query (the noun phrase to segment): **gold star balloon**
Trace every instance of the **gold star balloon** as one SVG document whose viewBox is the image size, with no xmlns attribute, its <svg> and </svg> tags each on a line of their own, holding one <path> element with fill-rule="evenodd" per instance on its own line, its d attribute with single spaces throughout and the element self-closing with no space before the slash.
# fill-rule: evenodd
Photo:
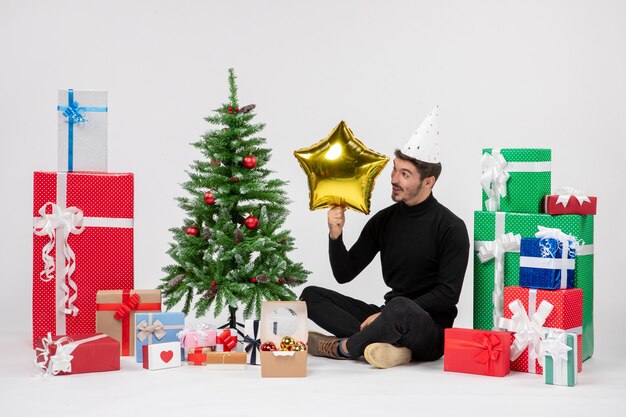
<svg viewBox="0 0 626 417">
<path fill-rule="evenodd" d="M 310 194 L 310 209 L 312 210 L 336 206 L 340 206 L 368 214 L 370 210 L 370 199 L 376 177 L 380 174 L 388 161 L 387 157 L 369 149 L 360 141 L 356 138 L 345 122 L 341 121 L 326 138 L 314 145 L 297 150 L 294 154 L 308 178 Z"/>
</svg>

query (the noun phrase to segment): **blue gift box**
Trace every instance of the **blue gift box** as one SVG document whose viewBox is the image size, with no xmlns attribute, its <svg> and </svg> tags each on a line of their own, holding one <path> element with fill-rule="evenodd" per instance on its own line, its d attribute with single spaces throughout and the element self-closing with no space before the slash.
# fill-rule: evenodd
<svg viewBox="0 0 626 417">
<path fill-rule="evenodd" d="M 576 250 L 568 245 L 574 242 L 569 242 L 564 245 L 563 242 L 553 238 L 522 238 L 520 246 L 520 265 L 519 286 L 527 288 L 553 290 L 570 288 L 574 288 L 575 264 Z"/>
<path fill-rule="evenodd" d="M 185 316 L 182 312 L 163 312 L 161 313 L 137 313 L 135 316 L 135 333 L 136 359 L 138 363 L 143 363 L 143 346 L 146 345 L 170 342 L 178 342 L 177 333 L 184 328 Z"/>
</svg>

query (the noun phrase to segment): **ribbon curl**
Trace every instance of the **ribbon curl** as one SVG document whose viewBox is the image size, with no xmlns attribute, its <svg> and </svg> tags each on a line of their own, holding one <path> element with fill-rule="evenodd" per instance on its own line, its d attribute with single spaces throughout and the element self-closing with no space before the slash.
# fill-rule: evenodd
<svg viewBox="0 0 626 417">
<path fill-rule="evenodd" d="M 573 235 L 566 234 L 557 228 L 549 228 L 541 226 L 537 226 L 539 231 L 534 235 L 542 241 L 542 254 L 546 253 L 545 257 L 550 256 L 549 253 L 554 253 L 558 249 L 562 249 L 562 257 L 565 258 L 569 255 L 571 256 L 575 256 L 577 251 L 584 245 L 584 241 L 576 239 Z M 553 239 L 559 242 L 558 248 L 552 248 L 550 246 L 547 239 Z M 549 251 L 545 252 L 546 248 Z"/>
<path fill-rule="evenodd" d="M 36 218 L 34 222 L 33 233 L 38 236 L 48 236 L 49 240 L 42 249 L 42 259 L 44 263 L 44 268 L 40 273 L 40 279 L 45 282 L 49 282 L 54 278 L 55 268 L 55 259 L 50 255 L 55 246 L 57 237 L 57 230 L 62 232 L 60 235 L 65 268 L 62 285 L 64 293 L 63 302 L 63 313 L 77 316 L 79 309 L 73 304 L 77 297 L 77 285 L 71 277 L 76 267 L 76 257 L 74 252 L 67 241 L 70 234 L 78 234 L 82 233 L 84 229 L 83 222 L 83 212 L 76 207 L 62 208 L 56 204 L 48 202 L 39 209 L 39 213 L 40 217 Z M 48 206 L 53 210 L 51 214 L 46 213 Z M 70 287 L 73 293 L 70 297 Z"/>
<path fill-rule="evenodd" d="M 66 336 L 60 338 L 56 341 L 52 340 L 51 332 L 47 334 L 47 336 L 42 338 L 42 348 L 38 347 L 35 349 L 37 354 L 35 361 L 35 366 L 43 371 L 45 376 L 55 376 L 62 372 L 71 373 L 72 368 L 71 363 L 73 357 L 71 354 L 77 346 L 72 339 Z M 56 350 L 54 355 L 50 356 L 51 346 L 56 346 Z"/>
<path fill-rule="evenodd" d="M 488 198 L 485 202 L 487 211 L 499 211 L 500 205 L 500 197 L 507 197 L 507 183 L 510 176 L 506 168 L 507 162 L 500 152 L 494 155 L 487 153 L 483 153 L 481 160 L 482 171 L 481 180 L 481 185 Z"/>
<path fill-rule="evenodd" d="M 504 254 L 507 252 L 519 251 L 521 240 L 521 235 L 509 232 L 492 241 L 485 242 L 478 250 L 478 258 L 483 263 L 495 258 L 494 265 L 495 272 L 494 279 L 494 290 L 492 294 L 492 301 L 494 306 L 493 317 L 494 329 L 498 328 L 497 322 L 503 315 L 504 310 L 503 305 L 504 271 Z"/>
</svg>

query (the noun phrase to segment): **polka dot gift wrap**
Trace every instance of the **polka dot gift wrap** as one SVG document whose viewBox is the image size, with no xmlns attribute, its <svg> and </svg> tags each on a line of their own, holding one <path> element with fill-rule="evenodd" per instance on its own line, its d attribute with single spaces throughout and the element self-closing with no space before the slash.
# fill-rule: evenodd
<svg viewBox="0 0 626 417">
<path fill-rule="evenodd" d="M 516 212 L 521 213 L 538 213 L 542 212 L 541 202 L 545 195 L 549 195 L 551 191 L 551 149 L 503 149 L 489 148 L 483 150 L 481 184 L 483 188 L 482 194 L 483 210 L 490 211 Z"/>
<path fill-rule="evenodd" d="M 132 289 L 134 285 L 133 234 L 134 184 L 133 173 L 61 172 L 34 172 L 33 215 L 34 219 L 33 248 L 33 291 L 32 298 L 33 346 L 35 341 L 49 332 L 53 334 L 76 334 L 95 333 L 96 294 L 98 290 L 113 289 Z"/>
<path fill-rule="evenodd" d="M 535 236 L 539 226 L 558 228 L 564 233 L 569 234 L 584 242 L 576 256 L 574 276 L 574 287 L 582 289 L 584 294 L 583 305 L 583 361 L 592 356 L 594 343 L 593 310 L 593 270 L 594 216 L 568 215 L 554 216 L 545 214 L 511 213 L 479 211 L 474 212 L 474 274 L 473 327 L 477 329 L 491 330 L 494 326 L 494 300 L 503 308 L 503 287 L 519 285 L 520 258 L 519 250 L 503 253 L 504 277 L 501 288 L 497 291 L 495 284 L 495 263 L 493 259 L 481 263 L 477 250 L 487 242 L 492 242 L 506 233 L 518 234 L 523 238 L 530 238 Z"/>
</svg>

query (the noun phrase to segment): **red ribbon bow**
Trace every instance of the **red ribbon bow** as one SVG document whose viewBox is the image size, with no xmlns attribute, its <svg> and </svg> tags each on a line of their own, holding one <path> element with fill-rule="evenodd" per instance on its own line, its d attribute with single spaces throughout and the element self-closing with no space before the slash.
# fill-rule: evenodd
<svg viewBox="0 0 626 417">
<path fill-rule="evenodd" d="M 217 337 L 217 344 L 222 344 L 224 352 L 228 352 L 232 350 L 236 347 L 237 343 L 237 335 L 231 335 L 230 330 L 223 330 Z"/>
<path fill-rule="evenodd" d="M 117 320 L 121 320 L 128 315 L 129 315 L 131 310 L 135 310 L 140 301 L 140 296 L 135 292 L 128 300 L 122 303 L 114 313 L 114 318 Z"/>
<path fill-rule="evenodd" d="M 474 342 L 476 343 L 475 347 L 479 348 L 480 350 L 473 358 L 475 362 L 482 364 L 487 364 L 489 375 L 493 374 L 493 365 L 495 361 L 497 361 L 503 351 L 503 347 L 499 338 L 492 334 L 475 334 L 473 337 Z"/>
</svg>

